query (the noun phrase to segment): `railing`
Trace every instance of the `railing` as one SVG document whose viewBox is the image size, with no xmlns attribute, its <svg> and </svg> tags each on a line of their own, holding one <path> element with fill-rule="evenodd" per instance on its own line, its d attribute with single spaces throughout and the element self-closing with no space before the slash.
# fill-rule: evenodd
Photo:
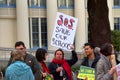
<svg viewBox="0 0 120 80">
<path fill-rule="evenodd" d="M 5 65 L 6 65 L 7 61 L 9 60 L 11 51 L 15 49 L 11 48 L 6 48 L 0 47 L 0 66 Z M 48 53 L 48 55 L 46 59 L 46 62 L 50 62 L 53 58 L 54 56 L 54 52 L 56 51 L 53 51 L 49 50 Z M 69 59 L 71 56 L 70 52 L 65 51 L 65 54 L 64 55 L 66 59 Z M 32 50 L 28 49 L 27 52 L 28 53 L 33 55 L 34 57 L 35 55 L 35 50 Z M 82 56 L 79 52 L 78 54 L 78 58 L 81 59 L 83 58 L 83 54 Z"/>
<path fill-rule="evenodd" d="M 12 50 L 15 50 L 12 48 L 4 48 L 0 47 L 0 80 L 4 80 L 4 79 L 3 75 L 4 77 L 3 73 L 5 71 L 3 71 L 5 68 L 7 64 L 10 57 L 10 54 Z M 54 54 L 55 51 L 47 51 L 48 53 L 48 57 L 47 55 L 46 61 L 47 63 L 51 62 L 52 58 L 53 60 Z M 79 53 L 77 53 L 78 55 L 79 60 L 78 61 L 75 65 L 79 66 L 81 62 L 81 60 L 83 57 L 84 56 Z M 69 59 L 71 57 L 71 53 L 69 52 L 64 51 L 65 54 L 64 55 L 66 59 Z M 35 57 L 35 50 L 27 50 L 28 53 L 34 55 Z"/>
</svg>

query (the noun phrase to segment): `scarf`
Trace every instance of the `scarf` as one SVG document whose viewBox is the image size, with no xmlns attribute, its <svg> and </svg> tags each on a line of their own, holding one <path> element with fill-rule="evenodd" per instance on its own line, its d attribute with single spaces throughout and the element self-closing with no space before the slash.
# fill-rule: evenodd
<svg viewBox="0 0 120 80">
<path fill-rule="evenodd" d="M 51 61 L 56 64 L 61 64 L 67 73 L 68 74 L 69 80 L 72 80 L 72 72 L 70 67 L 67 61 L 64 59 L 60 60 L 54 59 Z"/>
<path fill-rule="evenodd" d="M 50 73 L 50 72 L 45 63 L 44 62 L 40 62 L 43 70 L 43 72 L 47 72 Z"/>
</svg>

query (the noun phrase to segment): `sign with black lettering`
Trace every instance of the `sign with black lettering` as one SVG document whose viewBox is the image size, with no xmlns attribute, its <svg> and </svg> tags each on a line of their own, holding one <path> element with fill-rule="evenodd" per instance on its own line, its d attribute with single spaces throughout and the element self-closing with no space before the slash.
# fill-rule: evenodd
<svg viewBox="0 0 120 80">
<path fill-rule="evenodd" d="M 77 26 L 78 19 L 74 17 L 68 15 L 58 12 L 57 11 L 57 15 L 55 23 L 54 30 L 51 41 L 51 45 L 62 49 L 70 51 L 71 49 L 70 48 L 71 44 L 73 44 L 75 34 Z"/>
</svg>

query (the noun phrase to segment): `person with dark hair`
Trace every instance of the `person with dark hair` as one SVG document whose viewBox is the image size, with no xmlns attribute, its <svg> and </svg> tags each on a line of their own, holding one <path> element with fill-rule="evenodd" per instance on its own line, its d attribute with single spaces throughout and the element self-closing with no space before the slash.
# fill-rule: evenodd
<svg viewBox="0 0 120 80">
<path fill-rule="evenodd" d="M 112 51 L 112 47 L 110 43 L 107 43 L 103 44 L 100 50 L 101 54 L 101 57 L 96 66 L 96 71 L 95 69 L 96 74 L 95 72 L 96 76 L 95 74 L 95 80 L 115 80 L 113 78 L 113 74 L 116 70 L 116 66 L 113 66 L 112 68 L 111 59 Z"/>
<path fill-rule="evenodd" d="M 25 53 L 24 52 L 19 50 L 19 52 L 17 49 L 16 51 L 12 51 L 11 54 L 12 58 L 12 62 L 11 65 L 8 66 L 5 73 L 5 80 L 34 80 L 34 76 L 30 67 L 31 66 L 28 66 L 25 62 L 24 64 Z"/>
<path fill-rule="evenodd" d="M 25 57 L 24 62 L 31 67 L 33 73 L 35 77 L 35 80 L 41 80 L 42 76 L 41 72 L 40 71 L 39 65 L 36 58 L 32 55 L 26 52 L 26 48 L 24 42 L 20 41 L 19 41 L 15 43 L 15 48 L 16 50 L 20 50 L 24 52 L 25 53 Z M 12 62 L 12 56 L 11 56 L 8 62 L 8 66 L 7 64 L 8 67 Z"/>
<path fill-rule="evenodd" d="M 100 58 L 100 54 L 99 53 L 95 53 L 94 50 L 95 46 L 91 43 L 85 43 L 84 46 L 84 52 L 85 56 L 82 63 L 81 64 L 81 65 L 93 68 L 97 67 L 96 66 L 96 64 Z"/>
<path fill-rule="evenodd" d="M 54 57 L 52 61 L 49 65 L 48 67 L 50 71 L 54 78 L 54 80 L 73 80 L 72 77 L 72 75 L 71 66 L 75 64 L 78 60 L 77 54 L 76 53 L 74 49 L 74 48 L 73 44 L 71 47 L 72 51 L 71 50 L 72 54 L 72 59 L 67 60 L 65 59 L 64 58 L 64 53 L 62 49 L 57 49 L 55 52 Z"/>
<path fill-rule="evenodd" d="M 48 75 L 50 75 L 51 79 L 52 78 L 54 77 L 51 75 L 49 70 L 44 61 L 46 60 L 47 52 L 46 50 L 42 48 L 38 48 L 35 55 L 37 60 L 39 63 L 42 70 L 41 69 L 43 79 Z"/>
</svg>

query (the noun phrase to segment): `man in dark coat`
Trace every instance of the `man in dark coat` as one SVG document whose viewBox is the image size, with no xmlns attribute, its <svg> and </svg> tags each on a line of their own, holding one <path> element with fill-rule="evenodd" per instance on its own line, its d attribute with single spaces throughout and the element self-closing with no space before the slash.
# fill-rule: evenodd
<svg viewBox="0 0 120 80">
<path fill-rule="evenodd" d="M 95 46 L 93 44 L 89 43 L 85 43 L 84 46 L 84 53 L 86 56 L 85 58 L 84 56 L 83 63 L 82 61 L 81 65 L 93 68 L 95 68 L 96 64 L 100 58 L 100 54 L 99 53 L 95 53 L 94 50 Z"/>
<path fill-rule="evenodd" d="M 26 53 L 26 48 L 23 42 L 21 41 L 19 41 L 15 43 L 15 49 L 18 50 L 25 51 L 25 58 L 24 62 L 31 67 L 33 73 L 35 77 L 35 80 L 41 80 L 42 76 L 42 74 L 41 74 L 39 65 L 35 57 L 32 55 L 28 53 Z M 8 66 L 7 64 L 8 67 L 12 62 L 12 56 L 11 56 L 8 62 Z"/>
</svg>

